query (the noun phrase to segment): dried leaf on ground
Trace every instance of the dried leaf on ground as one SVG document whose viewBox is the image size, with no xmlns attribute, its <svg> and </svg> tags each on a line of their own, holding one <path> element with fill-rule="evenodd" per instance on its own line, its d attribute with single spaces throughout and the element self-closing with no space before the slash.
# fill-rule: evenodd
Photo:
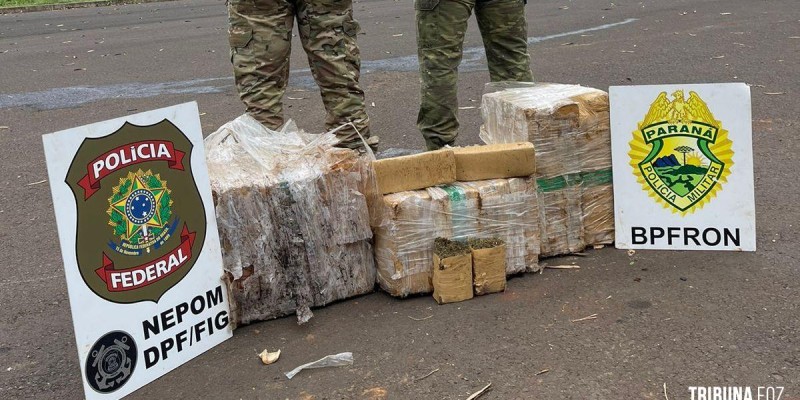
<svg viewBox="0 0 800 400">
<path fill-rule="evenodd" d="M 492 384 L 490 383 L 478 391 L 474 393 L 467 398 L 467 400 L 474 400 L 486 393 L 491 386 Z"/>
<path fill-rule="evenodd" d="M 584 321 L 597 319 L 597 314 L 593 314 L 586 317 L 581 318 L 577 319 L 571 320 L 571 322 L 580 322 Z"/>
<path fill-rule="evenodd" d="M 548 265 L 544 267 L 548 269 L 580 269 L 580 266 L 576 265 L 554 265 L 552 266 Z"/>
<path fill-rule="evenodd" d="M 437 368 L 433 370 L 425 375 L 418 378 L 414 378 L 413 380 L 414 382 L 422 380 L 430 376 L 441 369 Z"/>
<path fill-rule="evenodd" d="M 388 398 L 388 390 L 382 387 L 376 387 L 365 390 L 362 394 L 362 397 L 369 400 L 383 400 Z"/>
</svg>

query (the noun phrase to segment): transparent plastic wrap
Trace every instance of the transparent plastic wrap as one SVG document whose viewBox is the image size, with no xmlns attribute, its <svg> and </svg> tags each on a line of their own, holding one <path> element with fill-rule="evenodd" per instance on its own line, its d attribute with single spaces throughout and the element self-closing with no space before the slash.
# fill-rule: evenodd
<svg viewBox="0 0 800 400">
<path fill-rule="evenodd" d="M 540 219 L 541 249 L 541 256 L 546 257 L 567 254 L 582 251 L 585 247 L 585 238 L 583 222 L 582 192 L 582 182 L 578 173 L 554 178 L 531 179 L 530 183 L 536 183 L 538 196 Z"/>
<path fill-rule="evenodd" d="M 470 182 L 461 182 L 418 190 L 384 195 L 384 203 L 388 212 L 383 224 L 375 229 L 375 255 L 378 272 L 377 279 L 382 289 L 394 296 L 403 297 L 411 294 L 428 293 L 434 291 L 431 283 L 434 243 L 434 239 L 440 237 L 456 240 L 465 240 L 469 238 L 498 238 L 506 243 L 506 275 L 529 271 L 538 271 L 539 237 L 539 217 L 536 188 L 524 178 L 512 178 Z"/>
<path fill-rule="evenodd" d="M 204 141 L 223 254 L 223 263 L 228 278 L 232 312 L 235 322 L 242 324 L 296 313 L 301 323 L 312 316 L 310 308 L 372 291 L 376 274 L 371 243 L 371 221 L 380 221 L 379 213 L 370 216 L 368 202 L 379 198 L 369 158 L 359 156 L 351 150 L 335 148 L 336 139 L 334 134 L 313 135 L 300 132 L 291 121 L 279 132 L 268 130 L 251 117 L 244 115 L 224 125 Z"/>
<path fill-rule="evenodd" d="M 312 369 L 333 367 L 348 366 L 353 364 L 354 360 L 352 352 L 345 352 L 326 356 L 316 361 L 301 365 L 291 371 L 285 373 L 285 375 L 288 379 L 292 379 L 296 375 L 303 370 Z"/>
<path fill-rule="evenodd" d="M 483 125 L 479 136 L 487 144 L 529 141 L 534 144 L 539 207 L 541 218 L 542 256 L 550 256 L 580 251 L 587 245 L 606 244 L 613 242 L 613 196 L 611 186 L 611 155 L 608 96 L 604 91 L 581 86 L 543 83 L 529 84 L 499 82 L 486 85 L 482 105 Z"/>
<path fill-rule="evenodd" d="M 614 218 L 614 198 L 611 172 L 606 170 L 582 173 L 582 182 L 583 186 L 582 197 L 583 220 L 585 240 L 588 245 L 608 245 L 614 242 L 615 233 Z"/>
<path fill-rule="evenodd" d="M 394 296 L 403 297 L 413 294 L 432 292 L 431 273 L 431 266 L 433 258 L 433 243 L 435 238 L 448 236 L 446 231 L 450 230 L 446 217 L 448 207 L 445 197 L 432 198 L 427 190 L 416 190 L 384 195 L 384 203 L 388 211 L 385 223 L 375 228 L 375 257 L 377 269 L 377 281 L 383 290 Z"/>
<path fill-rule="evenodd" d="M 469 236 L 475 238 L 497 238 L 505 242 L 506 248 L 506 275 L 511 275 L 523 272 L 535 272 L 539 270 L 538 257 L 540 252 L 537 193 L 529 185 L 525 178 L 511 178 L 469 182 L 462 182 L 457 185 L 464 187 L 470 187 L 478 192 L 480 200 L 478 204 L 479 209 L 478 226 L 477 232 Z"/>
</svg>

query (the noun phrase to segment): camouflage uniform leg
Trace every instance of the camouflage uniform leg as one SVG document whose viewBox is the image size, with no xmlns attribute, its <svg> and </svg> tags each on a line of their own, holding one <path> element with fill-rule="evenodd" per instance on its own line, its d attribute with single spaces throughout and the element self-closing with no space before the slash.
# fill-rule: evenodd
<svg viewBox="0 0 800 400">
<path fill-rule="evenodd" d="M 459 123 L 457 117 L 458 104 L 457 95 L 457 81 L 458 67 L 462 59 L 464 37 L 470 15 L 474 6 L 474 0 L 415 0 L 418 48 L 421 85 L 421 102 L 417 122 L 417 126 L 424 138 L 428 149 L 433 150 L 453 144 L 458 134 Z"/>
<path fill-rule="evenodd" d="M 475 11 L 485 48 L 491 81 L 533 81 L 530 65 L 530 58 L 527 41 L 527 24 L 525 16 L 525 5 L 523 0 L 477 0 Z"/>
<path fill-rule="evenodd" d="M 229 0 L 228 6 L 229 18 L 229 37 L 231 49 L 231 56 L 236 84 L 241 100 L 245 103 L 248 113 L 268 127 L 276 130 L 284 123 L 282 99 L 289 77 L 289 59 L 291 44 L 291 34 L 294 18 L 294 6 L 287 0 Z"/>
<path fill-rule="evenodd" d="M 369 137 L 369 119 L 365 109 L 364 93 L 359 84 L 360 70 L 360 55 L 356 40 L 360 27 L 353 17 L 352 0 L 297 0 L 297 17 L 301 41 L 307 54 L 312 74 L 318 85 L 327 114 L 325 124 L 328 129 L 333 129 L 351 121 L 365 138 Z M 356 148 L 363 146 L 354 129 L 349 125 L 336 133 L 344 147 Z"/>
</svg>

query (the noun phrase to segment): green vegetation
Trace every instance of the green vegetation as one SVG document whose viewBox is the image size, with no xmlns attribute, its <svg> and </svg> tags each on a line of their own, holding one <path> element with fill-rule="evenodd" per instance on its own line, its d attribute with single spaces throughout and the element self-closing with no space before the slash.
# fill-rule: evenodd
<svg viewBox="0 0 800 400">
<path fill-rule="evenodd" d="M 439 237 L 434 240 L 434 253 L 442 259 L 464 254 L 469 254 L 471 251 L 470 247 L 464 242 L 454 241 Z"/>
</svg>

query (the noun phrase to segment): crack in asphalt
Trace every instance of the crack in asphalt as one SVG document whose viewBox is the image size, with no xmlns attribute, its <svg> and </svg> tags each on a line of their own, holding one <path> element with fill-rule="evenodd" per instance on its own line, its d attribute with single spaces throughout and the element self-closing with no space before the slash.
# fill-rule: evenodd
<svg viewBox="0 0 800 400">
<path fill-rule="evenodd" d="M 201 94 L 219 93 L 229 90 L 233 85 L 233 77 L 220 77 L 157 83 L 127 83 L 99 86 L 77 86 L 51 89 L 34 92 L 10 94 L 0 94 L 0 109 L 19 107 L 28 107 L 37 110 L 49 110 L 70 108 L 105 99 L 123 99 L 146 98 L 164 95 Z M 378 72 L 410 72 L 418 70 L 418 60 L 416 54 L 375 60 L 362 61 L 362 74 Z M 459 67 L 460 71 L 469 72 L 486 71 L 484 47 L 471 47 L 464 50 L 462 61 Z M 608 29 L 637 21 L 637 18 L 629 18 L 623 21 L 577 30 L 538 37 L 528 37 L 528 44 L 534 44 L 554 39 Z M 289 86 L 314 90 L 316 86 L 309 68 L 291 70 Z"/>
</svg>

